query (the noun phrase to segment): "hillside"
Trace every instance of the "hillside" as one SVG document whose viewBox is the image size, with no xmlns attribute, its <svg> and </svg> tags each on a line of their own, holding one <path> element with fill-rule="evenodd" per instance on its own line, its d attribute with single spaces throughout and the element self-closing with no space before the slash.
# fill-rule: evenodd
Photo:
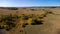
<svg viewBox="0 0 60 34">
<path fill-rule="evenodd" d="M 17 19 L 16 20 L 17 23 L 13 22 L 18 25 L 14 27 L 10 30 L 9 31 L 6 31 L 5 29 L 4 30 L 1 30 L 3 34 L 7 33 L 6 34 L 60 34 L 59 32 L 60 32 L 60 8 L 18 8 L 15 10 L 15 8 L 12 9 L 12 8 L 0 8 L 0 15 L 10 15 L 11 14 L 13 15 L 12 17 L 14 17 L 14 15 L 18 15 L 18 16 L 21 16 L 22 15 L 22 17 Z M 23 21 L 24 21 L 24 23 L 27 22 L 27 20 L 23 20 L 22 17 L 24 17 L 24 16 L 28 16 L 29 18 L 35 19 L 36 18 L 36 19 L 40 19 L 38 17 L 40 17 L 41 15 L 45 17 L 41 17 L 43 21 L 43 24 L 39 24 L 39 25 L 31 25 L 30 23 L 28 23 L 29 25 L 26 26 L 25 28 L 22 28 L 23 29 L 23 32 L 20 32 L 21 29 L 21 24 L 23 24 Z M 20 21 L 22 21 L 22 23 L 20 24 Z M 1 31 L 0 34 L 1 34 Z M 45 16 L 44 16 L 45 15 Z M 5 17 L 5 16 L 4 16 Z M 1 18 L 0 18 L 1 19 Z M 13 18 L 12 18 L 13 19 Z M 30 21 L 29 21 L 30 22 Z M 1 24 L 0 24 L 1 25 Z"/>
</svg>

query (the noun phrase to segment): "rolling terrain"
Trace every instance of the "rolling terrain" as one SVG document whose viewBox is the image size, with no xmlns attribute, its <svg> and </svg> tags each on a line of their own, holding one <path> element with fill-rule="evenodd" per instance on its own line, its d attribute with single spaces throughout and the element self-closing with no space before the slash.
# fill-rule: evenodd
<svg viewBox="0 0 60 34">
<path fill-rule="evenodd" d="M 9 15 L 10 14 L 14 15 L 15 14 L 15 15 L 19 15 L 20 16 L 20 14 L 30 15 L 30 14 L 33 14 L 37 16 L 39 15 L 44 15 L 46 12 L 52 12 L 52 13 L 49 13 L 46 15 L 46 17 L 43 18 L 43 20 L 44 21 L 43 24 L 40 25 L 27 25 L 24 29 L 23 32 L 20 32 L 21 26 L 20 23 L 18 22 L 19 19 L 17 21 L 18 22 L 18 25 L 10 30 L 10 31 L 0 30 L 0 32 L 3 31 L 2 33 L 4 34 L 4 33 L 6 33 L 6 34 L 60 34 L 60 8 L 13 8 L 13 9 L 12 8 L 0 8 L 0 15 Z M 4 31 L 5 31 L 5 32 Z M 0 33 L 1 34 L 1 33 Z"/>
</svg>

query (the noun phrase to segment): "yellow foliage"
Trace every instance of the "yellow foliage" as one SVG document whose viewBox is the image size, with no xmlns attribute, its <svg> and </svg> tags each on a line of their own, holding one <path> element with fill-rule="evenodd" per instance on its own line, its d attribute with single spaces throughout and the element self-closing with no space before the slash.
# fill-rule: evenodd
<svg viewBox="0 0 60 34">
<path fill-rule="evenodd" d="M 32 18 L 29 18 L 27 21 L 27 22 L 30 26 L 32 22 Z"/>
</svg>

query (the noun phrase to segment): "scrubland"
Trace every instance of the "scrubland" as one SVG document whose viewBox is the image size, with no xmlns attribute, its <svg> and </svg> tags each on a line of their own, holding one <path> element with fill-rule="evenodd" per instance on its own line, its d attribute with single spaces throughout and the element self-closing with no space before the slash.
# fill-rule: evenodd
<svg viewBox="0 0 60 34">
<path fill-rule="evenodd" d="M 60 8 L 0 8 L 0 29 L 4 29 L 6 31 L 5 33 L 7 34 L 60 34 L 59 32 L 60 32 Z M 3 32 L 4 33 L 4 32 Z"/>
</svg>

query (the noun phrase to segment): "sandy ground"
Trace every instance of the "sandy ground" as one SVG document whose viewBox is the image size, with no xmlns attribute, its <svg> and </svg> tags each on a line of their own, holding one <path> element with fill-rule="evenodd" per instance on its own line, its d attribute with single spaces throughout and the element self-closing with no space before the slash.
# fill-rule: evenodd
<svg viewBox="0 0 60 34">
<path fill-rule="evenodd" d="M 48 11 L 52 11 L 54 14 L 48 14 L 47 17 L 44 18 L 44 23 L 42 25 L 27 25 L 27 27 L 24 30 L 23 34 L 60 34 L 60 8 L 54 8 L 54 9 L 53 8 L 45 8 L 46 10 L 48 10 Z M 23 13 L 22 11 L 24 11 L 24 13 L 31 13 L 31 12 L 35 14 L 36 13 L 38 14 L 38 13 L 40 14 L 46 12 L 44 11 L 40 8 L 39 10 L 35 11 L 35 12 L 33 11 L 34 12 L 30 11 L 30 9 L 19 9 L 19 10 L 17 10 L 14 12 L 14 10 L 13 11 L 14 13 L 16 13 L 16 11 L 20 11 L 18 12 L 20 14 L 20 13 Z M 19 32 L 19 29 L 20 29 L 20 25 L 17 28 L 14 28 L 12 30 L 9 31 L 6 31 L 7 34 L 22 34 L 21 32 Z M 2 10 L 2 9 L 0 9 L 0 14 L 2 14 L 2 13 L 4 14 L 5 13 L 5 14 L 12 13 L 12 12 L 8 12 L 8 11 L 12 11 L 12 10 Z M 7 11 L 6 13 L 4 11 Z M 0 33 L 1 33 L 1 30 L 0 30 Z M 1 12 L 1 11 L 3 11 L 3 12 Z M 27 12 L 25 12 L 26 10 Z M 28 11 L 29 11 L 29 12 Z M 7 13 L 8 12 L 8 13 Z M 4 33 L 4 32 L 3 33 Z"/>
</svg>

